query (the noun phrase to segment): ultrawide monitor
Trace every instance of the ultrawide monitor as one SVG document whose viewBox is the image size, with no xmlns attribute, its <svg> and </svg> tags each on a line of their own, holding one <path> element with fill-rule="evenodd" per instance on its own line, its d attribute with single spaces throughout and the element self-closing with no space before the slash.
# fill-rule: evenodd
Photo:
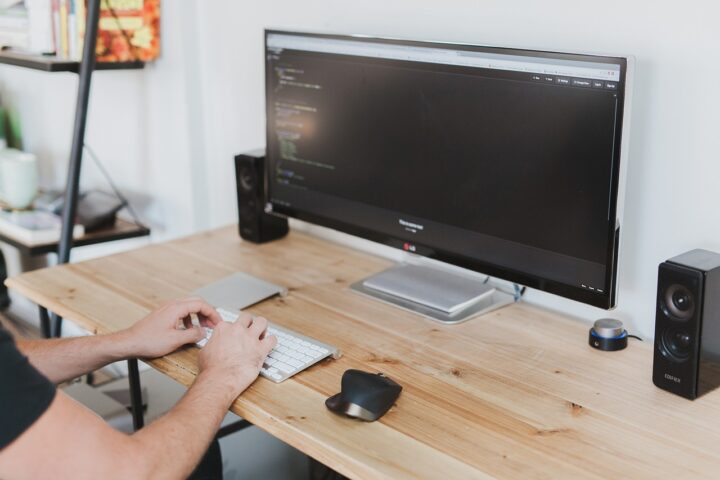
<svg viewBox="0 0 720 480">
<path fill-rule="evenodd" d="M 625 166 L 623 121 L 627 114 L 628 58 L 348 36 L 266 31 L 266 91 L 268 200 L 273 212 L 313 222 L 466 268 L 604 308 L 614 307 L 621 204 L 621 171 Z"/>
</svg>

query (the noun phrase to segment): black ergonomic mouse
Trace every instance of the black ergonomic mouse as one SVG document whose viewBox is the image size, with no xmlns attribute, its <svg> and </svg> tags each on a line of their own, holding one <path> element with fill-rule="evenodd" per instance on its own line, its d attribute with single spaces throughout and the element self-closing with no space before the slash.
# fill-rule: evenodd
<svg viewBox="0 0 720 480">
<path fill-rule="evenodd" d="M 384 415 L 392 406 L 402 391 L 401 386 L 381 373 L 375 374 L 349 368 L 343 375 L 341 383 L 341 392 L 328 398 L 325 403 L 328 409 L 336 413 L 367 421 L 375 421 Z"/>
</svg>

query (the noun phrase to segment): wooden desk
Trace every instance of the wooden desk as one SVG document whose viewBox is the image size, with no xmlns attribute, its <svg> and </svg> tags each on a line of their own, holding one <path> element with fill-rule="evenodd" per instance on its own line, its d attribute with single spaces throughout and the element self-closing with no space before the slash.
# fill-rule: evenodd
<svg viewBox="0 0 720 480">
<path fill-rule="evenodd" d="M 718 477 L 720 470 L 720 392 L 713 392 L 692 403 L 653 387 L 651 380 L 652 346 L 631 340 L 628 350 L 608 354 L 587 347 L 587 326 L 562 316 L 521 303 L 460 325 L 447 327 L 349 292 L 348 284 L 388 266 L 390 262 L 296 232 L 274 243 L 258 246 L 240 242 L 234 226 L 91 261 L 31 272 L 9 280 L 8 285 L 40 304 L 90 330 L 108 333 L 128 326 L 167 299 L 183 296 L 203 285 L 240 270 L 290 287 L 289 297 L 266 301 L 250 311 L 343 349 L 344 358 L 319 364 L 279 385 L 261 378 L 233 404 L 232 410 L 264 430 L 352 478 L 667 478 Z M 334 415 L 324 408 L 324 398 L 338 391 L 341 375 L 348 367 L 384 372 L 405 386 L 397 404 L 380 422 L 363 423 Z M 165 358 L 152 361 L 152 366 L 187 386 L 196 374 L 196 348 L 188 347 Z"/>
</svg>

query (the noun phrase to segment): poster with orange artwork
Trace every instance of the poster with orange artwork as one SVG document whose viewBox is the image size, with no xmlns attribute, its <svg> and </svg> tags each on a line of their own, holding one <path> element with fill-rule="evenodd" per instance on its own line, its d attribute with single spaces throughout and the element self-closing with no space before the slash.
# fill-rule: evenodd
<svg viewBox="0 0 720 480">
<path fill-rule="evenodd" d="M 158 58 L 160 51 L 160 0 L 101 0 L 101 6 L 96 47 L 97 62 L 149 61 Z"/>
</svg>

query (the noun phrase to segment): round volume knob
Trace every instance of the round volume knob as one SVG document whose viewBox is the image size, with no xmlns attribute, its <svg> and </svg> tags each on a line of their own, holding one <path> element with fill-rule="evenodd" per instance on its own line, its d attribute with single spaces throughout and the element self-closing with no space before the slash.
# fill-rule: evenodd
<svg viewBox="0 0 720 480">
<path fill-rule="evenodd" d="M 593 330 L 598 337 L 605 338 L 614 338 L 622 335 L 625 330 L 622 322 L 616 319 L 606 318 L 596 320 L 593 326 Z"/>
<path fill-rule="evenodd" d="M 628 335 L 621 321 L 614 319 L 604 318 L 596 321 L 589 332 L 589 345 L 594 348 L 605 351 L 615 351 L 624 349 L 627 345 L 627 339 Z"/>
</svg>

